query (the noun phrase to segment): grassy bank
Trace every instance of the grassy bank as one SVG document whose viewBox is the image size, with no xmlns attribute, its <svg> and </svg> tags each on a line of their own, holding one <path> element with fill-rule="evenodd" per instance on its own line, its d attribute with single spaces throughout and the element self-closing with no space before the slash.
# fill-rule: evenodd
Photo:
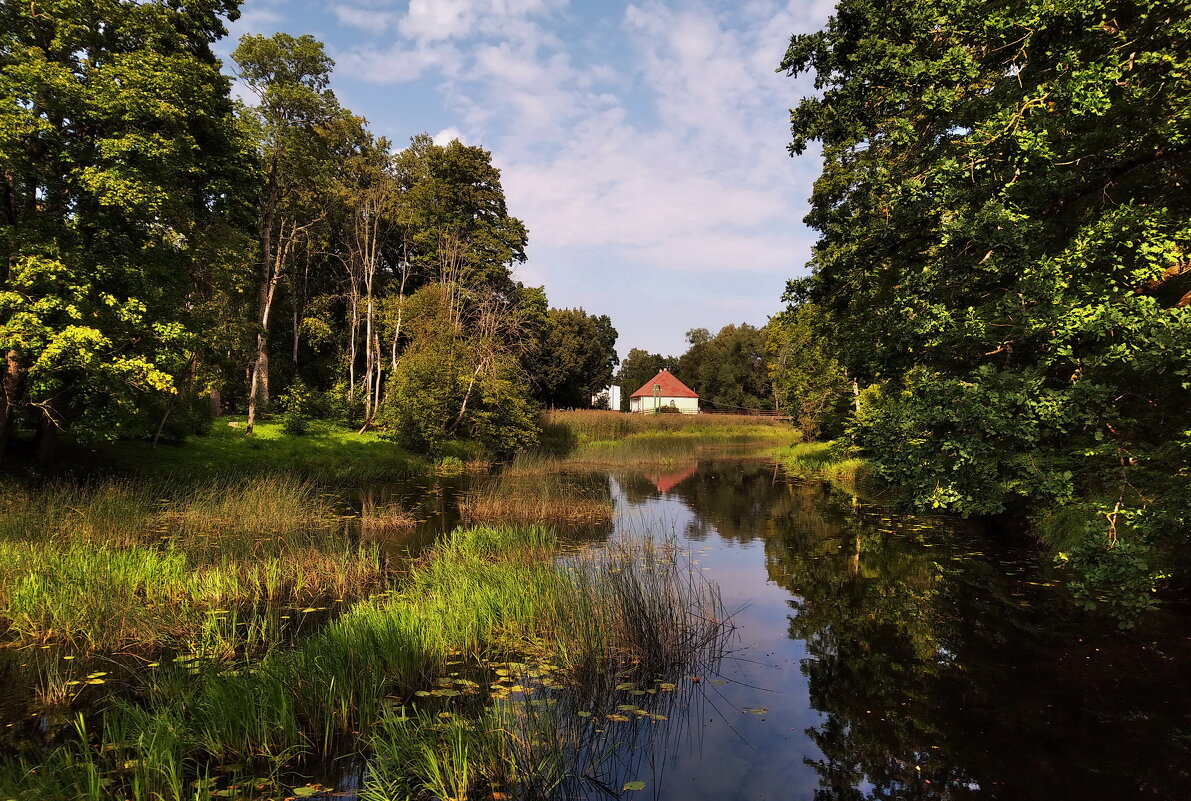
<svg viewBox="0 0 1191 801">
<path fill-rule="evenodd" d="M 357 604 L 293 647 L 272 649 L 258 659 L 230 662 L 162 660 L 135 694 L 111 697 L 101 714 L 76 719 L 74 735 L 50 750 L 28 748 L 0 766 L 0 797 L 32 801 L 68 799 L 189 799 L 212 796 L 269 798 L 291 794 L 286 784 L 321 755 L 354 754 L 373 760 L 366 798 L 476 798 L 523 790 L 535 782 L 584 781 L 581 750 L 552 748 L 557 760 L 546 762 L 540 753 L 547 717 L 525 711 L 572 702 L 614 724 L 631 718 L 612 709 L 615 696 L 628 682 L 658 691 L 699 659 L 713 657 L 726 631 L 718 596 L 672 549 L 647 543 L 576 552 L 559 559 L 553 535 L 541 528 L 483 527 L 458 531 L 415 567 L 400 588 Z"/>
<path fill-rule="evenodd" d="M 699 453 L 739 451 L 790 444 L 800 439 L 799 432 L 786 423 L 768 418 L 739 415 L 676 415 L 666 414 L 636 415 L 602 411 L 556 411 L 545 414 L 543 421 L 543 449 L 522 455 L 514 462 L 513 471 L 525 474 L 546 472 L 557 468 L 559 459 L 569 466 L 595 468 L 669 465 L 689 458 Z"/>
<path fill-rule="evenodd" d="M 869 470 L 867 462 L 863 459 L 850 454 L 842 443 L 831 441 L 827 442 L 797 443 L 777 450 L 774 455 L 788 473 L 805 478 L 816 478 L 847 485 L 856 485 L 869 479 Z"/>
<path fill-rule="evenodd" d="M 258 422 L 251 437 L 244 434 L 244 418 L 224 417 L 215 421 L 208 435 L 188 437 L 182 444 L 161 443 L 157 446 L 145 441 L 122 441 L 101 445 L 91 449 L 63 448 L 60 461 L 74 469 L 106 470 L 131 475 L 170 475 L 180 477 L 202 477 L 214 474 L 256 474 L 279 472 L 298 474 L 323 481 L 375 480 L 430 472 L 436 465 L 422 455 L 411 453 L 373 431 L 359 432 L 334 423 L 311 420 L 304 435 L 287 434 L 279 422 Z M 480 456 L 472 443 L 448 443 L 446 457 L 461 464 Z"/>
</svg>

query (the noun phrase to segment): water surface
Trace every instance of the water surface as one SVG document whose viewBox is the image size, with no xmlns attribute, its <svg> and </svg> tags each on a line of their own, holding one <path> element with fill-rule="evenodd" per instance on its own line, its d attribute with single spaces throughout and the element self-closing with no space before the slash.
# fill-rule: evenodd
<svg viewBox="0 0 1191 801">
<path fill-rule="evenodd" d="M 622 755 L 622 781 L 646 780 L 646 789 L 630 795 L 675 801 L 703 799 L 1191 799 L 1191 627 L 1187 615 L 1168 610 L 1129 633 L 1073 607 L 1062 586 L 1062 575 L 1023 537 L 946 519 L 894 514 L 821 483 L 793 480 L 769 462 L 733 460 L 612 476 L 617 535 L 671 535 L 692 552 L 703 575 L 719 584 L 736 628 L 736 644 L 715 675 L 688 678 L 678 692 L 688 713 L 645 738 L 629 736 Z"/>
</svg>

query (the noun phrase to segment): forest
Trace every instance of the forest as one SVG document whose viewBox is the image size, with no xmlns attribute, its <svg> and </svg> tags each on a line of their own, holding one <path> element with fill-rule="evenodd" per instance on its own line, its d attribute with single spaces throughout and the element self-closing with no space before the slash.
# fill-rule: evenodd
<svg viewBox="0 0 1191 801">
<path fill-rule="evenodd" d="M 495 456 L 535 442 L 537 411 L 544 405 L 587 405 L 592 392 L 609 384 L 617 359 L 611 320 L 579 309 L 550 309 L 543 288 L 521 285 L 512 271 L 527 258 L 528 228 L 507 209 L 499 172 L 486 149 L 418 134 L 399 148 L 338 102 L 331 85 L 333 62 L 312 36 L 245 36 L 229 64 L 253 102 L 233 101 L 230 77 L 210 49 L 239 4 L 224 0 L 183 5 L 110 1 L 80 6 L 68 3 L 6 4 L 0 11 L 0 95 L 0 194 L 4 215 L 0 230 L 0 347 L 5 355 L 0 446 L 45 462 L 59 433 L 79 443 L 127 438 L 175 441 L 208 431 L 213 416 L 232 411 L 247 416 L 245 433 L 251 435 L 261 414 L 275 414 L 296 434 L 311 417 L 379 431 L 417 452 L 435 452 L 449 439 L 474 441 Z"/>
</svg>

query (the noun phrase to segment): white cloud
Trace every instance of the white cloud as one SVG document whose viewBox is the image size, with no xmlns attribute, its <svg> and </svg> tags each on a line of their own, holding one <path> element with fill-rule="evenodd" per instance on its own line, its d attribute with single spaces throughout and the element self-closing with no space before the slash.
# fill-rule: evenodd
<svg viewBox="0 0 1191 801">
<path fill-rule="evenodd" d="M 511 212 L 526 220 L 531 236 L 530 262 L 522 270 L 522 279 L 546 284 L 553 300 L 583 305 L 582 291 L 601 295 L 638 284 L 641 276 L 693 277 L 689 297 L 721 276 L 736 276 L 688 313 L 694 318 L 673 323 L 678 331 L 747 313 L 755 324 L 777 309 L 785 278 L 801 273 L 814 236 L 799 224 L 818 164 L 812 155 L 796 161 L 787 157 L 788 109 L 814 90 L 809 77 L 794 79 L 775 73 L 791 35 L 819 29 L 830 13 L 833 0 L 668 0 L 641 0 L 595 15 L 591 6 L 566 10 L 564 0 L 410 0 L 405 13 L 383 4 L 383 13 L 399 15 L 388 29 L 394 42 L 384 47 L 356 44 L 336 56 L 341 72 L 378 85 L 419 80 L 434 87 L 448 116 L 437 121 L 436 142 L 458 137 L 491 149 L 502 174 Z M 600 254 L 601 282 L 589 279 L 595 253 Z"/>
<path fill-rule="evenodd" d="M 463 133 L 456 128 L 452 127 L 448 127 L 433 135 L 432 140 L 436 145 L 445 146 L 454 140 L 458 140 L 465 145 L 467 142 Z"/>
<path fill-rule="evenodd" d="M 340 23 L 364 31 L 373 35 L 381 35 L 396 24 L 398 16 L 395 12 L 382 10 L 378 10 L 345 5 L 335 5 L 332 10 Z"/>
</svg>

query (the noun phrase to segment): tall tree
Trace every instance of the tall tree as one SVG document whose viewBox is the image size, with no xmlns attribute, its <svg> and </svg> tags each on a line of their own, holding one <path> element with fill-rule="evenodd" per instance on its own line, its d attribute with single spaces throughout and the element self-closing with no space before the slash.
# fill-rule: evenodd
<svg viewBox="0 0 1191 801">
<path fill-rule="evenodd" d="M 0 5 L 0 337 L 5 364 L 0 406 L 0 450 L 20 416 L 33 412 L 44 456 L 56 428 L 70 426 L 78 436 L 117 436 L 144 397 L 177 393 L 175 376 L 189 360 L 192 342 L 186 311 L 196 244 L 225 208 L 240 163 L 227 82 L 209 45 L 224 34 L 223 20 L 236 18 L 238 4 L 232 0 L 199 0 L 187 3 L 102 0 L 83 4 L 48 0 Z"/>
<path fill-rule="evenodd" d="M 801 153 L 813 139 L 822 143 L 824 164 L 807 220 L 821 235 L 813 253 L 814 276 L 791 286 L 793 298 L 818 302 L 831 320 L 831 337 L 851 374 L 874 384 L 856 422 L 855 435 L 885 477 L 907 489 L 913 504 L 974 513 L 1088 500 L 1088 525 L 1096 532 L 1088 575 L 1145 569 L 1145 551 L 1160 540 L 1181 541 L 1191 519 L 1188 491 L 1191 409 L 1186 398 L 1191 379 L 1191 205 L 1188 144 L 1191 137 L 1191 20 L 1182 4 L 1163 0 L 998 3 L 991 0 L 898 0 L 887 4 L 844 0 L 824 31 L 794 37 L 781 68 L 793 74 L 814 70 L 819 92 L 792 110 L 793 152 Z"/>
<path fill-rule="evenodd" d="M 325 55 L 323 45 L 308 34 L 297 38 L 281 32 L 270 37 L 246 35 L 232 54 L 244 83 L 257 96 L 259 104 L 242 112 L 255 126 L 263 177 L 259 203 L 259 272 L 256 347 L 249 384 L 247 432 L 252 432 L 259 403 L 269 403 L 269 336 L 277 292 L 282 278 L 308 239 L 312 227 L 321 219 L 320 204 L 311 198 L 320 188 L 319 174 L 325 166 L 325 141 L 318 130 L 341 112 L 328 84 L 333 62 Z"/>
<path fill-rule="evenodd" d="M 775 405 L 767 368 L 764 330 L 746 324 L 725 326 L 713 336 L 707 329 L 699 328 L 687 332 L 689 348 L 678 360 L 675 374 L 700 395 L 703 401 L 713 410 L 734 411 L 773 409 Z"/>
<path fill-rule="evenodd" d="M 770 378 L 778 408 L 793 419 L 807 440 L 814 441 L 824 434 L 837 436 L 841 434 L 851 398 L 851 385 L 844 370 L 833 356 L 823 331 L 823 316 L 815 304 L 806 304 L 774 316 L 766 327 L 766 346 Z"/>
<path fill-rule="evenodd" d="M 611 383 L 619 359 L 615 347 L 618 335 L 607 315 L 589 315 L 582 309 L 549 309 L 547 322 L 530 369 L 540 400 L 551 407 L 588 408 L 592 397 Z"/>
</svg>

